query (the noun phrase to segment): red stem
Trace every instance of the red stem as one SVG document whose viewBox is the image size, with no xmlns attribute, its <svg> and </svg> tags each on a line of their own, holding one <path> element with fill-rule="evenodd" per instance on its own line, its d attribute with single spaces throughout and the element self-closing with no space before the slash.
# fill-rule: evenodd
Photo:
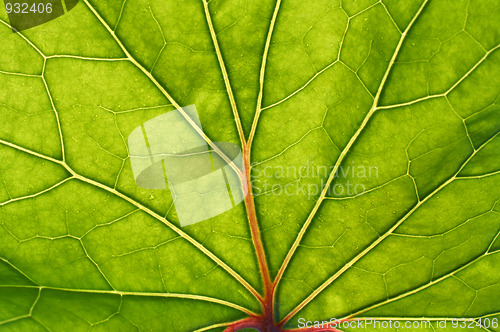
<svg viewBox="0 0 500 332">
<path fill-rule="evenodd" d="M 224 332 L 235 332 L 244 329 L 256 329 L 262 332 L 282 332 L 283 330 L 279 327 L 278 327 L 273 324 L 269 325 L 265 316 L 252 316 L 232 323 L 228 325 Z"/>
<path fill-rule="evenodd" d="M 256 251 L 257 258 L 262 277 L 264 289 L 264 295 L 259 298 L 263 309 L 262 315 L 252 316 L 229 324 L 224 332 L 235 332 L 242 329 L 251 328 L 256 329 L 262 332 L 280 332 L 284 331 L 293 332 L 325 332 L 329 331 L 336 332 L 341 332 L 333 327 L 321 328 L 303 328 L 284 330 L 283 325 L 287 322 L 287 318 L 277 324 L 274 320 L 274 295 L 277 282 L 272 282 L 269 271 L 266 257 L 259 226 L 257 219 L 251 180 L 250 145 L 245 145 L 243 151 L 243 155 L 245 170 L 244 179 L 241 181 L 246 184 L 248 193 L 245 199 L 245 203 L 253 244 Z"/>
<path fill-rule="evenodd" d="M 264 296 L 260 299 L 263 309 L 263 315 L 260 326 L 266 326 L 270 327 L 275 326 L 274 324 L 273 291 L 273 284 L 271 280 L 264 248 L 261 237 L 259 225 L 257 219 L 251 180 L 250 148 L 247 144 L 244 148 L 243 154 L 245 169 L 245 181 L 248 189 L 248 193 L 245 199 L 246 210 L 252 237 L 253 244 L 256 251 L 258 262 L 262 277 L 264 289 Z"/>
<path fill-rule="evenodd" d="M 225 332 L 234 332 L 242 329 L 249 328 L 259 329 L 261 327 L 261 323 L 262 319 L 259 315 L 259 317 L 249 317 L 235 322 L 230 324 L 224 331 Z"/>
</svg>

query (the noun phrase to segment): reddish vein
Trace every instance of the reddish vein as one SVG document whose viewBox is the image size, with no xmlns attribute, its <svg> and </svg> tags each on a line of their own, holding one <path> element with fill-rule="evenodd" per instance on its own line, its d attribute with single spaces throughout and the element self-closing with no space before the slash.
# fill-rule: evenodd
<svg viewBox="0 0 500 332">
<path fill-rule="evenodd" d="M 249 147 L 247 144 L 244 148 L 243 155 L 245 167 L 245 180 L 248 191 L 245 201 L 246 209 L 253 242 L 257 257 L 259 266 L 262 276 L 264 288 L 264 296 L 260 298 L 264 311 L 264 316 L 272 319 L 273 315 L 272 300 L 272 283 L 268 267 L 259 227 L 257 219 L 253 193 L 252 194 L 250 159 Z"/>
<path fill-rule="evenodd" d="M 248 328 L 259 329 L 262 327 L 262 320 L 261 316 L 257 316 L 255 317 L 249 317 L 232 323 L 223 331 L 228 332 L 233 332 Z"/>
</svg>

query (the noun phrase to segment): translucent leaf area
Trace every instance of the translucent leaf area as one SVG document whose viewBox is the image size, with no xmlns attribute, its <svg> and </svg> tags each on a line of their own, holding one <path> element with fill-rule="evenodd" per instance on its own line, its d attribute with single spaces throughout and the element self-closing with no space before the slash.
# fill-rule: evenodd
<svg viewBox="0 0 500 332">
<path fill-rule="evenodd" d="M 4 6 L 0 8 L 0 331 L 339 331 L 388 330 L 381 328 L 301 326 L 301 322 L 338 320 L 431 321 L 429 326 L 408 331 L 441 332 L 437 322 L 465 317 L 475 322 L 500 318 L 500 6 L 493 0 L 84 0 L 53 21 L 19 32 L 13 32 Z M 134 130 L 155 117 L 189 105 L 195 105 L 207 142 L 227 142 L 241 148 L 249 193 L 242 203 L 212 218 L 185 227 L 180 223 L 170 189 L 145 189 L 136 185 L 127 139 Z M 478 324 L 466 331 L 499 332 L 499 326 Z"/>
</svg>

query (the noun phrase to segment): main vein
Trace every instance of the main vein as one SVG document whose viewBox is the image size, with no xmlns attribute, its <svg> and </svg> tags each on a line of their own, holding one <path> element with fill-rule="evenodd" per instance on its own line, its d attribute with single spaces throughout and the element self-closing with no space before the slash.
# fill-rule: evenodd
<svg viewBox="0 0 500 332">
<path fill-rule="evenodd" d="M 255 134 L 255 129 L 261 109 L 263 94 L 263 88 L 266 65 L 271 39 L 281 2 L 281 0 L 277 0 L 274 10 L 273 16 L 268 30 L 260 72 L 260 85 L 256 111 L 248 141 L 245 138 L 230 81 L 217 38 L 217 34 L 214 28 L 209 8 L 209 4 L 206 0 L 202 0 L 206 18 L 212 40 L 217 56 L 233 112 L 241 142 L 243 147 L 243 154 L 245 169 L 245 181 L 248 189 L 248 193 L 245 199 L 245 205 L 253 243 L 260 269 L 264 286 L 264 294 L 261 299 L 265 317 L 272 319 L 273 314 L 272 291 L 272 283 L 270 275 L 257 217 L 251 181 L 251 160 L 250 155 L 252 142 Z"/>
<path fill-rule="evenodd" d="M 274 303 L 272 293 L 272 283 L 268 266 L 257 217 L 254 198 L 252 189 L 251 170 L 251 151 L 253 138 L 255 134 L 255 130 L 259 115 L 262 102 L 264 80 L 265 74 L 267 57 L 274 28 L 281 3 L 281 0 L 277 0 L 274 10 L 272 19 L 270 23 L 264 48 L 264 52 L 260 72 L 260 76 L 259 80 L 260 84 L 256 111 L 253 122 L 249 138 L 244 148 L 244 159 L 246 170 L 246 179 L 249 192 L 245 200 L 245 203 L 254 245 L 257 255 L 264 285 L 263 309 L 265 318 L 269 324 L 274 324 Z"/>
</svg>

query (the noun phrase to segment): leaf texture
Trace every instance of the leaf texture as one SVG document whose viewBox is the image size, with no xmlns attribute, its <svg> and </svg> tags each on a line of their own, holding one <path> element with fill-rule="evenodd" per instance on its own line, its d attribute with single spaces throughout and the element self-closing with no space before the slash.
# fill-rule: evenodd
<svg viewBox="0 0 500 332">
<path fill-rule="evenodd" d="M 490 0 L 318 0 L 312 1 L 182 0 L 83 0 L 71 11 L 52 22 L 13 34 L 4 7 L 0 12 L 0 331 L 230 331 L 256 329 L 263 331 L 297 330 L 301 318 L 308 321 L 368 319 L 433 322 L 428 331 L 438 329 L 438 320 L 500 318 L 500 103 L 500 6 Z M 141 124 L 170 110 L 195 104 L 206 135 L 211 142 L 229 142 L 241 145 L 252 190 L 243 203 L 211 220 L 181 228 L 170 191 L 141 189 L 134 183 L 126 137 Z M 499 331 L 498 327 L 474 327 L 478 330 Z M 334 331 L 310 327 L 299 331 Z"/>
</svg>

